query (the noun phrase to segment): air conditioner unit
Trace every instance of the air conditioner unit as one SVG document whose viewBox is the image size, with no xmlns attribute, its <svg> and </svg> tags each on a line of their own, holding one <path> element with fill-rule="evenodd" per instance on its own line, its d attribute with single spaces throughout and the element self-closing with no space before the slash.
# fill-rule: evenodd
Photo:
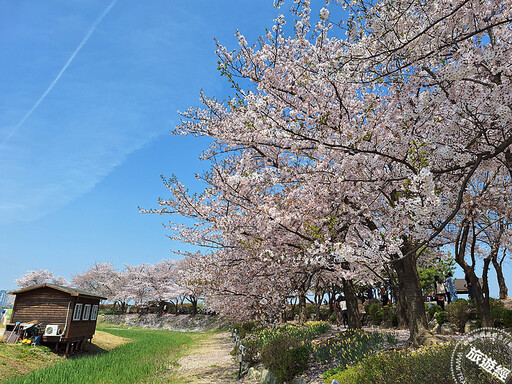
<svg viewBox="0 0 512 384">
<path fill-rule="evenodd" d="M 56 336 L 60 335 L 60 330 L 58 325 L 47 324 L 45 328 L 44 336 Z"/>
</svg>

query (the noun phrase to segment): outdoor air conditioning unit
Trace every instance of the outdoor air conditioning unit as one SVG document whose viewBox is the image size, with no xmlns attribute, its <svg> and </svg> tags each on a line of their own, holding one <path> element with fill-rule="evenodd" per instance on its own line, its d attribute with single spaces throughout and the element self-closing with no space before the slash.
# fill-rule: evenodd
<svg viewBox="0 0 512 384">
<path fill-rule="evenodd" d="M 59 336 L 60 334 L 60 330 L 58 325 L 47 324 L 45 328 L 44 336 Z"/>
</svg>

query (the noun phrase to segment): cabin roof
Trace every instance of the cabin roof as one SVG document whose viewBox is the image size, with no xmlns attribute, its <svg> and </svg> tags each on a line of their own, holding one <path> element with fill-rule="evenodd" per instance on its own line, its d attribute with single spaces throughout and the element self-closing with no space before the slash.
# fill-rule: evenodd
<svg viewBox="0 0 512 384">
<path fill-rule="evenodd" d="M 84 297 L 95 298 L 102 300 L 106 300 L 108 298 L 97 295 L 93 293 L 84 291 L 76 288 L 67 287 L 54 284 L 47 283 L 39 284 L 27 287 L 12 291 L 6 292 L 9 294 L 13 294 L 13 295 L 39 289 L 46 287 L 50 288 L 70 294 L 72 296 Z"/>
</svg>

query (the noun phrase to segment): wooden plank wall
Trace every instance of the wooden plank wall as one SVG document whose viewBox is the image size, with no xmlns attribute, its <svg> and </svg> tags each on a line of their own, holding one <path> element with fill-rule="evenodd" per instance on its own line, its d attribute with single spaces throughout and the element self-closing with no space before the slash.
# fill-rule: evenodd
<svg viewBox="0 0 512 384">
<path fill-rule="evenodd" d="M 26 322 L 37 321 L 40 325 L 40 333 L 43 333 L 47 324 L 60 324 L 64 331 L 69 304 L 68 326 L 63 338 L 67 339 L 82 338 L 90 338 L 94 335 L 96 326 L 96 320 L 82 320 L 83 316 L 83 312 L 85 304 L 95 305 L 99 305 L 99 299 L 78 297 L 47 287 L 39 289 L 25 292 L 17 294 L 13 310 L 12 322 Z M 80 321 L 72 321 L 73 313 L 76 303 L 83 303 L 82 314 Z"/>
<path fill-rule="evenodd" d="M 36 321 L 41 324 L 42 331 L 47 324 L 64 324 L 66 319 L 68 304 L 71 300 L 71 295 L 47 287 L 36 290 L 25 292 L 16 295 L 16 299 L 13 311 L 12 322 L 25 322 Z"/>
<path fill-rule="evenodd" d="M 73 321 L 72 318 L 72 313 L 70 313 L 70 323 L 68 327 L 68 331 L 65 337 L 68 338 L 73 338 L 85 336 L 86 337 L 91 337 L 94 335 L 97 321 L 88 320 L 84 321 L 85 320 Z M 91 304 L 91 310 L 93 305 L 99 305 L 99 299 L 86 298 L 78 297 L 75 303 L 82 303 L 82 319 L 83 315 L 85 304 Z M 75 304 L 73 304 L 73 311 Z"/>
</svg>

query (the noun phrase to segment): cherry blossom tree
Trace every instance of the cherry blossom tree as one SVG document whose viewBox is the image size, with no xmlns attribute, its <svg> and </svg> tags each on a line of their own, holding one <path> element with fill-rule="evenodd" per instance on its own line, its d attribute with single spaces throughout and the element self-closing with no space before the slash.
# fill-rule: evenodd
<svg viewBox="0 0 512 384">
<path fill-rule="evenodd" d="M 55 276 L 53 271 L 42 269 L 37 269 L 35 270 L 29 270 L 24 274 L 15 280 L 16 285 L 21 288 L 27 287 L 38 284 L 49 283 L 63 286 L 67 286 L 69 284 L 64 277 L 60 276 Z"/>
<path fill-rule="evenodd" d="M 202 95 L 203 108 L 189 110 L 175 133 L 210 136 L 215 141 L 202 158 L 212 161 L 212 170 L 203 177 L 210 187 L 200 197 L 192 198 L 176 180 L 166 183 L 174 198 L 160 202 L 163 208 L 152 212 L 177 214 L 197 219 L 197 227 L 171 226 L 186 242 L 216 248 L 216 257 L 229 261 L 230 268 L 244 268 L 245 278 L 232 276 L 224 290 L 242 291 L 241 281 L 247 282 L 247 268 L 241 261 L 265 261 L 265 268 L 281 266 L 285 276 L 296 268 L 306 268 L 311 274 L 315 267 L 343 266 L 349 276 L 358 264 L 368 271 L 390 267 L 396 275 L 399 293 L 407 303 L 412 344 L 429 342 L 429 337 L 417 264 L 427 246 L 432 247 L 462 213 L 470 211 L 471 189 L 485 173 L 503 172 L 512 143 L 511 44 L 512 7 L 508 1 L 470 0 L 418 2 L 414 0 L 398 1 L 344 1 L 351 15 L 339 30 L 329 21 L 330 9 L 322 9 L 318 22 L 313 25 L 309 1 L 299 1 L 294 9 L 298 17 L 291 36 L 286 35 L 284 16 L 277 17 L 274 27 L 255 45 L 251 45 L 237 32 L 240 47 L 236 52 L 219 45 L 219 68 L 235 89 L 235 95 L 224 103 Z M 495 197 L 498 192 L 491 181 L 488 194 Z"/>
<path fill-rule="evenodd" d="M 72 276 L 72 282 L 75 287 L 94 293 L 100 296 L 107 297 L 108 300 L 113 301 L 117 291 L 119 291 L 121 284 L 121 278 L 120 274 L 111 263 L 95 262 L 85 271 L 81 273 L 78 273 Z"/>
<path fill-rule="evenodd" d="M 190 302 L 192 306 L 192 310 L 191 314 L 194 315 L 198 313 L 198 302 L 204 298 L 204 293 L 202 285 L 203 278 L 202 273 L 203 268 L 202 261 L 200 258 L 191 255 L 176 261 L 177 265 L 176 276 L 176 283 L 181 289 L 180 293 L 184 296 L 186 300 Z"/>
<path fill-rule="evenodd" d="M 508 176 L 508 172 L 501 167 L 492 172 L 487 171 L 482 173 L 471 186 L 471 193 L 465 198 L 468 200 L 454 224 L 455 248 L 455 259 L 469 278 L 473 287 L 477 308 L 482 318 L 482 324 L 488 327 L 493 326 L 493 320 L 490 311 L 488 277 L 488 273 L 491 263 L 496 264 L 500 252 L 506 255 L 510 246 L 510 230 L 507 224 L 512 212 L 512 194 L 510 190 L 510 180 Z M 482 270 L 482 284 L 477 278 L 477 260 L 481 260 L 483 265 Z M 499 264 L 497 270 L 498 279 L 506 287 L 503 275 L 500 276 Z"/>
<path fill-rule="evenodd" d="M 171 302 L 175 307 L 177 314 L 178 308 L 178 303 L 183 302 L 189 292 L 189 291 L 180 284 L 179 279 L 179 273 L 180 271 L 178 261 L 169 259 L 165 259 L 157 263 L 147 266 L 146 275 L 145 279 L 149 284 L 151 301 L 161 302 L 162 307 L 164 302 Z"/>
<path fill-rule="evenodd" d="M 151 270 L 149 264 L 144 264 L 132 266 L 132 265 L 125 264 L 125 268 L 124 272 L 125 278 L 125 283 L 123 287 L 123 295 L 131 300 L 134 300 L 137 305 L 141 305 L 153 299 L 154 296 L 153 285 L 150 278 Z"/>
</svg>

